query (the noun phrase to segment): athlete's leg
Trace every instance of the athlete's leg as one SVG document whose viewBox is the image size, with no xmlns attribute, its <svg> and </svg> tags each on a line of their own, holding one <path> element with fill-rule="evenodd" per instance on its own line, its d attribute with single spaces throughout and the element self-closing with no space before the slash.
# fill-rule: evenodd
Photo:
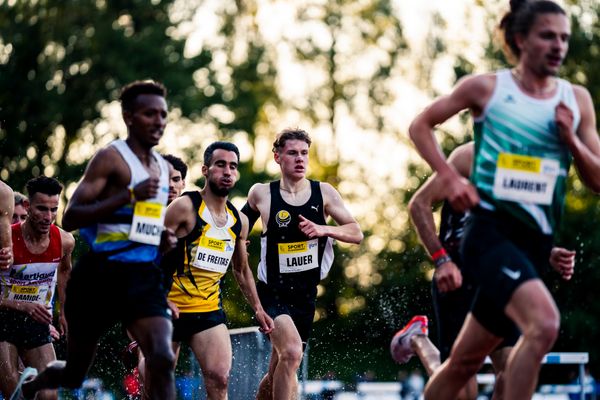
<svg viewBox="0 0 600 400">
<path fill-rule="evenodd" d="M 274 322 L 275 326 L 270 336 L 274 352 L 277 356 L 277 363 L 273 375 L 272 381 L 273 399 L 281 400 L 296 399 L 298 390 L 297 371 L 302 360 L 303 352 L 302 341 L 294 323 L 290 316 L 286 314 L 282 314 L 275 318 Z"/>
<path fill-rule="evenodd" d="M 470 313 L 466 319 L 463 327 L 452 349 L 449 359 L 444 362 L 434 373 L 427 384 L 425 390 L 425 399 L 430 400 L 450 400 L 455 399 L 460 391 L 467 383 L 472 376 L 474 376 L 481 367 L 486 357 L 502 340 L 486 330 Z"/>
<path fill-rule="evenodd" d="M 504 397 L 504 386 L 505 384 L 504 373 L 509 355 L 513 348 L 512 346 L 508 346 L 499 348 L 491 353 L 490 356 L 494 370 L 495 374 L 495 382 L 493 395 L 492 400 L 502 400 Z"/>
<path fill-rule="evenodd" d="M 51 362 L 45 369 L 32 380 L 23 385 L 23 392 L 26 398 L 33 398 L 35 393 L 44 389 L 54 389 L 61 387 L 76 389 L 80 387 L 84 380 L 95 356 L 99 337 L 97 332 L 90 332 L 90 334 L 75 334 L 73 329 L 69 329 L 67 340 L 67 358 L 66 362 L 58 361 Z"/>
<path fill-rule="evenodd" d="M 145 359 L 145 374 L 146 378 L 144 391 L 150 399 L 158 399 L 171 400 L 175 398 L 174 369 L 175 367 L 175 358 L 172 349 L 171 339 L 172 335 L 172 328 L 171 321 L 165 317 L 159 316 L 141 318 L 131 322 L 127 328 L 139 344 Z"/>
<path fill-rule="evenodd" d="M 513 400 L 524 399 L 531 399 L 535 389 L 541 362 L 544 356 L 552 347 L 557 337 L 560 323 L 560 315 L 552 296 L 540 279 L 533 279 L 525 282 L 516 289 L 505 309 L 506 313 L 517 325 L 522 333 L 521 337 L 514 348 L 509 357 L 505 373 L 505 398 Z"/>
<path fill-rule="evenodd" d="M 36 368 L 38 372 L 45 370 L 49 363 L 56 360 L 56 355 L 52 344 L 50 343 L 31 349 L 22 351 L 21 355 L 24 365 Z M 58 399 L 58 390 L 45 390 L 38 393 L 36 399 L 43 400 L 54 400 Z"/>
<path fill-rule="evenodd" d="M 4 341 L 0 343 L 0 369 L 2 372 L 0 375 L 0 391 L 4 398 L 9 398 L 15 389 L 19 378 L 19 369 L 18 371 L 19 359 L 18 352 L 16 346 L 8 342 Z"/>
<path fill-rule="evenodd" d="M 228 330 L 224 324 L 220 324 L 216 326 L 193 335 L 189 342 L 191 348 L 199 362 L 202 372 L 207 393 L 208 400 L 223 400 L 227 399 L 227 392 L 229 375 L 231 368 L 232 352 L 231 343 Z"/>
<path fill-rule="evenodd" d="M 414 352 L 418 356 L 428 375 L 430 377 L 441 364 L 440 357 L 440 353 L 436 346 L 431 341 L 428 336 L 422 335 L 413 335 L 410 339 L 410 345 Z"/>
<path fill-rule="evenodd" d="M 274 373 L 277 366 L 277 362 L 278 358 L 274 348 L 272 346 L 269 367 L 267 372 L 260 382 L 259 385 L 256 400 L 273 400 L 273 391 L 272 382 Z"/>
</svg>

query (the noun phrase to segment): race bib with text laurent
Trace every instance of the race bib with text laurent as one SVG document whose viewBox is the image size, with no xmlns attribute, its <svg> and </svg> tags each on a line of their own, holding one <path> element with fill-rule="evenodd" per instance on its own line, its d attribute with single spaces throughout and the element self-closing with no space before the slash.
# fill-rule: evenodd
<svg viewBox="0 0 600 400">
<path fill-rule="evenodd" d="M 165 211 L 165 206 L 158 203 L 142 201 L 135 202 L 134 211 L 129 240 L 136 242 L 152 245 L 160 245 L 161 234 L 164 227 Z"/>
<path fill-rule="evenodd" d="M 197 250 L 192 265 L 198 268 L 214 272 L 225 274 L 231 259 L 234 251 L 234 247 L 231 239 L 216 239 L 204 236 L 202 236 L 198 244 Z"/>
<path fill-rule="evenodd" d="M 493 194 L 497 199 L 543 205 L 548 205 L 552 204 L 554 190 L 559 173 L 560 165 L 557 160 L 528 156 L 505 153 L 500 153 L 498 158 L 496 172 L 494 182 Z"/>
<path fill-rule="evenodd" d="M 318 239 L 311 239 L 313 240 L 290 243 L 278 243 L 279 265 L 280 273 L 295 273 L 310 270 L 319 267 L 318 258 Z"/>
</svg>

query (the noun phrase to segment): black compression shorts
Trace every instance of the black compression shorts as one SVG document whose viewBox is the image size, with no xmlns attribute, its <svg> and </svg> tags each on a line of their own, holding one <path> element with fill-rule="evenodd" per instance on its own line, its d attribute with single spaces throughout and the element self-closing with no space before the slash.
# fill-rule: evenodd
<svg viewBox="0 0 600 400">
<path fill-rule="evenodd" d="M 192 313 L 180 313 L 178 318 L 173 320 L 173 342 L 187 342 L 196 334 L 222 324 L 226 324 L 226 318 L 223 310 L 214 310 L 216 311 Z"/>
<path fill-rule="evenodd" d="M 167 305 L 162 273 L 158 266 L 151 262 L 139 263 L 125 263 L 106 260 L 101 254 L 89 253 L 81 257 L 71 274 L 71 278 L 68 282 L 66 292 L 65 313 L 70 333 L 84 336 L 93 336 L 92 340 L 99 338 L 103 332 L 120 319 L 126 327 L 132 322 L 141 318 L 158 316 L 170 319 L 170 311 Z"/>
<path fill-rule="evenodd" d="M 52 342 L 48 324 L 39 323 L 27 315 L 26 313 L 10 309 L 1 309 L 0 314 L 0 342 L 7 342 L 13 344 L 19 349 L 30 350 L 47 344 Z"/>
<path fill-rule="evenodd" d="M 505 315 L 504 310 L 515 290 L 526 281 L 538 278 L 538 271 L 549 269 L 549 257 L 552 246 L 552 237 L 536 231 L 508 216 L 500 216 L 494 213 L 477 208 L 467 223 L 461 249 L 461 255 L 465 271 L 473 277 L 473 281 L 478 285 L 478 291 L 473 307 L 473 315 L 484 327 L 497 336 L 506 338 L 515 336 L 516 325 Z"/>
</svg>

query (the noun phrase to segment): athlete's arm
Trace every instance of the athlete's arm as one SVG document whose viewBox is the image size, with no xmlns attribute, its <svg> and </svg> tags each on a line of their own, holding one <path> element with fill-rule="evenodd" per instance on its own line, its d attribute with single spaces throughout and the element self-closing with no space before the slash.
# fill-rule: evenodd
<svg viewBox="0 0 600 400">
<path fill-rule="evenodd" d="M 121 176 L 129 172 L 123 168 L 124 162 L 114 149 L 106 148 L 99 151 L 92 159 L 88 165 L 83 177 L 67 206 L 62 221 L 64 230 L 71 231 L 92 224 L 102 218 L 109 216 L 119 208 L 132 202 L 132 195 L 126 185 L 102 199 L 98 201 L 99 196 L 106 192 L 110 177 Z M 158 178 L 152 177 L 141 182 L 133 188 L 133 200 L 144 200 L 156 196 L 159 187 Z"/>
<path fill-rule="evenodd" d="M 248 257 L 246 249 L 246 241 L 248 230 L 248 221 L 245 215 L 240 213 L 240 219 L 242 223 L 242 227 L 240 235 L 236 240 L 235 247 L 232 260 L 234 276 L 244 296 L 254 311 L 257 321 L 260 325 L 260 330 L 265 333 L 270 333 L 275 325 L 270 317 L 264 310 L 262 306 L 257 293 L 253 274 L 248 263 Z"/>
<path fill-rule="evenodd" d="M 249 219 L 249 232 L 251 231 L 257 219 L 255 214 L 258 212 L 260 216 L 263 228 L 263 232 L 265 232 L 269 218 L 270 209 L 270 184 L 262 184 L 254 184 L 249 191 L 247 201 L 242 210 Z"/>
<path fill-rule="evenodd" d="M 300 215 L 299 229 L 310 238 L 321 237 L 330 237 L 343 242 L 349 243 L 360 244 L 363 238 L 363 234 L 358 223 L 354 218 L 346 207 L 338 191 L 329 184 L 321 182 L 320 185 L 323 198 L 324 210 L 326 216 L 331 216 L 338 226 L 324 225 L 320 225 L 313 222 Z"/>
<path fill-rule="evenodd" d="M 443 200 L 444 184 L 435 172 L 419 189 L 411 199 L 409 203 L 409 210 L 411 218 L 420 239 L 430 256 L 432 256 L 443 248 L 443 246 L 437 235 L 434 221 L 432 208 L 434 204 Z M 462 285 L 462 275 L 454 260 L 450 260 L 438 266 L 435 271 L 434 277 L 439 290 L 443 292 L 454 290 L 458 288 Z M 470 167 L 473 157 L 473 144 L 472 142 L 455 149 L 449 156 L 448 161 L 464 178 L 470 175 Z"/>
<path fill-rule="evenodd" d="M 0 269 L 5 269 L 9 268 L 13 261 L 11 231 L 12 216 L 14 212 L 14 194 L 12 189 L 3 182 L 0 182 Z"/>
<path fill-rule="evenodd" d="M 185 195 L 177 198 L 167 207 L 165 218 L 165 228 L 172 230 L 177 238 L 183 238 L 191 232 L 195 224 L 196 216 L 192 200 L 190 196 Z"/>
<path fill-rule="evenodd" d="M 556 108 L 555 120 L 562 139 L 568 147 L 573 156 L 574 162 L 578 172 L 583 182 L 592 190 L 597 193 L 600 192 L 600 142 L 596 128 L 596 118 L 592 100 L 588 91 L 583 87 L 574 85 L 573 87 L 576 99 L 580 110 L 581 118 L 576 134 L 573 130 L 573 113 L 562 101 Z"/>
<path fill-rule="evenodd" d="M 435 138 L 433 131 L 434 127 L 465 109 L 470 109 L 473 115 L 479 115 L 483 110 L 495 87 L 495 80 L 492 76 L 484 75 L 466 77 L 461 80 L 450 95 L 444 96 L 436 100 L 413 120 L 409 128 L 409 134 L 419 153 L 445 183 L 446 197 L 456 211 L 464 211 L 479 203 L 479 198 L 475 188 L 450 165 L 445 158 Z"/>
<path fill-rule="evenodd" d="M 64 306 L 66 298 L 66 285 L 70 275 L 72 267 L 72 253 L 75 245 L 75 241 L 73 235 L 61 229 L 60 231 L 62 244 L 62 256 L 57 273 L 57 294 L 60 305 L 59 314 L 59 330 L 61 335 L 67 335 L 67 324 L 64 311 Z"/>
</svg>

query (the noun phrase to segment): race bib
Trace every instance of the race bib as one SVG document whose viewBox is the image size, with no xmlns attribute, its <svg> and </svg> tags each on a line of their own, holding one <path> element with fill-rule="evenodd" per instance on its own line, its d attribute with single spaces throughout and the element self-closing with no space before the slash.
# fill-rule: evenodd
<svg viewBox="0 0 600 400">
<path fill-rule="evenodd" d="M 498 199 L 543 205 L 551 205 L 553 198 L 554 190 L 559 173 L 560 167 L 559 161 L 551 159 L 505 153 L 500 153 L 498 158 L 493 191 L 494 196 Z"/>
<path fill-rule="evenodd" d="M 310 270 L 319 267 L 318 258 L 318 239 L 311 239 L 313 240 L 291 243 L 278 243 L 279 265 L 280 273 L 295 273 Z"/>
<path fill-rule="evenodd" d="M 136 242 L 157 246 L 160 244 L 161 234 L 164 227 L 165 211 L 166 209 L 164 205 L 153 202 L 139 201 L 135 203 L 132 223 L 129 235 L 129 240 Z"/>
<path fill-rule="evenodd" d="M 8 293 L 8 300 L 22 301 L 27 302 L 34 303 L 38 303 L 43 305 L 47 305 L 47 296 L 49 289 L 48 285 L 36 286 L 30 286 L 12 285 Z"/>
<path fill-rule="evenodd" d="M 231 259 L 234 251 L 234 247 L 231 239 L 223 240 L 202 236 L 199 242 L 192 265 L 198 268 L 209 271 L 225 274 Z"/>
</svg>

